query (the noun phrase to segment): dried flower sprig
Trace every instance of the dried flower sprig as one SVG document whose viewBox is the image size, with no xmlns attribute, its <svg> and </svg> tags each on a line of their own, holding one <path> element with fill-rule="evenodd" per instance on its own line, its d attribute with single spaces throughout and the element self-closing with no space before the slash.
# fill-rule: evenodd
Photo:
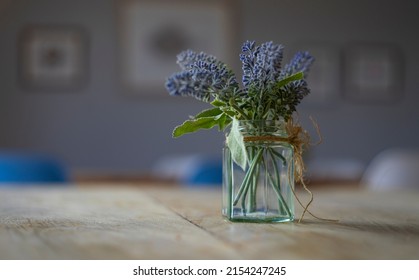
<svg viewBox="0 0 419 280">
<path fill-rule="evenodd" d="M 175 74 L 168 78 L 166 83 L 166 87 L 170 95 L 187 96 L 191 96 L 205 102 L 209 102 L 213 98 L 217 97 L 222 100 L 226 100 L 225 95 L 232 90 L 238 90 L 239 86 L 233 73 L 227 66 L 227 65 L 219 61 L 214 57 L 201 52 L 202 53 L 196 53 L 190 50 L 188 50 L 181 53 L 177 56 L 177 62 L 183 71 Z"/>
<path fill-rule="evenodd" d="M 307 52 L 298 52 L 289 63 L 282 68 L 283 51 L 284 47 L 271 42 L 267 42 L 257 46 L 254 41 L 246 41 L 242 46 L 241 58 L 243 74 L 242 80 L 243 86 L 240 86 L 232 70 L 224 63 L 220 61 L 215 57 L 202 52 L 198 53 L 191 50 L 184 51 L 177 56 L 177 61 L 182 71 L 174 74 L 166 80 L 166 87 L 170 95 L 179 96 L 191 96 L 199 100 L 210 103 L 212 107 L 202 112 L 175 128 L 172 136 L 176 137 L 202 129 L 208 129 L 218 125 L 220 130 L 224 129 L 234 120 L 278 120 L 282 119 L 286 121 L 291 118 L 301 100 L 310 92 L 305 79 L 314 58 Z"/>
</svg>

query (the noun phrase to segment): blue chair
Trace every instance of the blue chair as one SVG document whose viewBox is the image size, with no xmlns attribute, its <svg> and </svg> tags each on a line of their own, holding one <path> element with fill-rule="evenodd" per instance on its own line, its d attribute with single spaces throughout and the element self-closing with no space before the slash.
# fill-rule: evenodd
<svg viewBox="0 0 419 280">
<path fill-rule="evenodd" d="M 193 187 L 198 186 L 216 186 L 222 184 L 222 162 L 221 158 L 215 157 L 210 155 L 198 154 L 193 154 L 191 155 L 177 155 L 167 156 L 159 159 L 153 167 L 153 173 L 156 178 L 168 179 L 173 179 L 182 184 Z"/>
<path fill-rule="evenodd" d="M 190 186 L 209 185 L 222 185 L 222 161 L 220 160 L 210 158 L 205 160 L 205 158 L 200 161 L 198 161 L 194 167 L 190 171 L 188 175 L 184 179 L 184 183 Z"/>
<path fill-rule="evenodd" d="M 5 152 L 0 152 L 0 183 L 16 183 L 20 184 L 39 183 L 64 183 L 68 181 L 68 177 L 64 165 L 56 159 L 43 155 L 25 153 Z"/>
</svg>

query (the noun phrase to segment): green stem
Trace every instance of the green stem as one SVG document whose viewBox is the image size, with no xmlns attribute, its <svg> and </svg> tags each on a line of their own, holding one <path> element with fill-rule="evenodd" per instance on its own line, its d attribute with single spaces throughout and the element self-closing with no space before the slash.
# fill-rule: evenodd
<svg viewBox="0 0 419 280">
<path fill-rule="evenodd" d="M 279 165 L 278 167 L 277 159 L 281 160 L 284 166 L 286 164 L 286 160 L 283 155 L 280 154 L 273 149 L 261 147 L 255 148 L 253 147 L 249 152 L 251 160 L 247 171 L 237 194 L 233 203 L 235 207 L 240 199 L 242 210 L 245 214 L 249 210 L 254 211 L 256 207 L 256 203 L 257 185 L 259 176 L 260 166 L 262 165 L 267 173 L 268 180 L 277 196 L 281 212 L 285 212 L 288 216 L 292 215 L 287 203 L 281 193 L 280 178 Z M 263 155 L 265 150 L 267 150 L 273 162 L 274 174 L 268 173 L 268 167 Z"/>
<path fill-rule="evenodd" d="M 277 156 L 282 160 L 284 166 L 285 164 L 286 166 L 286 161 L 285 157 L 273 149 L 270 149 L 271 153 L 272 153 Z"/>
<path fill-rule="evenodd" d="M 241 197 L 244 191 L 246 190 L 246 194 L 249 187 L 249 181 L 252 177 L 256 167 L 257 163 L 260 159 L 261 156 L 263 152 L 263 148 L 260 148 L 257 152 L 257 153 L 253 159 L 248 169 L 241 185 L 233 203 L 234 206 L 237 205 L 237 204 Z"/>
<path fill-rule="evenodd" d="M 232 100 L 231 98 L 229 103 L 231 107 L 241 114 L 244 118 L 245 119 L 250 119 L 248 115 L 239 107 L 236 105 L 233 99 Z"/>
<path fill-rule="evenodd" d="M 228 217 L 232 217 L 232 209 L 231 204 L 232 198 L 232 194 L 231 190 L 233 189 L 233 179 L 232 168 L 231 151 L 229 150 L 226 152 L 230 154 L 226 158 L 226 167 L 222 167 L 226 169 L 222 171 L 225 172 L 227 177 L 227 182 L 222 182 L 226 185 L 228 197 L 227 196 L 227 201 L 223 202 L 224 203 L 228 204 L 226 205 L 225 205 L 227 209 L 227 215 Z"/>
<path fill-rule="evenodd" d="M 260 171 L 260 161 L 259 161 L 255 164 L 257 164 L 256 170 L 256 174 L 253 176 L 252 177 L 251 194 L 250 201 L 251 211 L 255 211 L 256 207 L 256 202 L 257 188 L 259 179 Z M 263 155 L 262 153 L 261 159 L 263 162 Z"/>
<path fill-rule="evenodd" d="M 242 211 L 243 213 L 247 213 L 247 206 L 246 204 L 247 200 L 247 196 L 249 189 L 251 185 L 246 185 L 245 189 L 244 190 L 243 194 L 241 198 L 241 205 Z M 249 155 L 249 159 L 255 159 L 254 158 L 254 151 L 253 147 L 248 147 L 249 149 L 248 153 Z M 251 161 L 249 160 L 249 166 L 251 165 Z M 250 201 L 249 201 L 248 205 L 250 206 L 251 205 Z M 249 199 L 250 200 L 251 200 L 252 196 L 252 194 Z M 251 182 L 251 180 L 249 184 L 253 183 Z M 252 177 L 253 179 L 253 176 Z"/>
<path fill-rule="evenodd" d="M 274 167 L 275 174 L 275 178 L 276 180 L 273 179 L 271 174 L 268 172 L 269 175 L 268 178 L 270 182 L 280 201 L 280 205 L 282 209 L 286 212 L 288 216 L 291 216 L 291 212 L 286 202 L 281 193 L 280 180 L 280 175 L 277 163 L 274 157 L 280 155 L 280 159 L 285 163 L 285 159 L 283 156 L 276 152 L 271 148 L 267 149 L 271 155 Z M 265 170 L 267 170 L 266 164 L 265 166 Z"/>
</svg>

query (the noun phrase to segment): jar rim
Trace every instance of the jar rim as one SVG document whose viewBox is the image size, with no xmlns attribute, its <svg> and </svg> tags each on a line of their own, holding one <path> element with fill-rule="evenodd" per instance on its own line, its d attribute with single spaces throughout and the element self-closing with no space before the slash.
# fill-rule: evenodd
<svg viewBox="0 0 419 280">
<path fill-rule="evenodd" d="M 243 134 L 250 135 L 273 135 L 285 137 L 288 135 L 286 129 L 285 125 L 285 121 L 277 120 L 238 120 L 238 127 L 239 131 Z"/>
</svg>

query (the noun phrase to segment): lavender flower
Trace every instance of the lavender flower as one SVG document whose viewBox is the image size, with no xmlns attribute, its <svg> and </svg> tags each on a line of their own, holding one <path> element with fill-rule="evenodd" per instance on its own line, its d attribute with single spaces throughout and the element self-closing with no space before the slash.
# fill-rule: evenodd
<svg viewBox="0 0 419 280">
<path fill-rule="evenodd" d="M 229 93 L 234 92 L 232 89 L 238 89 L 238 84 L 232 71 L 228 69 L 226 65 L 218 60 L 213 56 L 208 55 L 202 52 L 200 53 L 196 53 L 190 50 L 187 50 L 178 55 L 178 59 L 177 62 L 183 71 L 175 74 L 168 78 L 166 82 L 166 87 L 170 95 L 192 96 L 202 101 L 207 102 L 211 101 L 211 97 L 217 97 L 221 100 L 226 100 Z"/>
<path fill-rule="evenodd" d="M 297 106 L 309 92 L 305 78 L 314 59 L 308 52 L 298 52 L 291 61 L 282 68 L 283 46 L 268 41 L 258 46 L 254 41 L 247 41 L 242 45 L 240 57 L 242 64 L 243 75 L 242 80 L 243 88 L 240 87 L 233 73 L 225 64 L 214 57 L 203 52 L 197 53 L 191 50 L 184 51 L 177 56 L 177 61 L 182 71 L 169 77 L 166 82 L 166 87 L 170 95 L 191 96 L 205 102 L 211 102 L 216 109 L 210 112 L 215 114 L 212 124 L 218 124 L 221 128 L 229 124 L 233 118 L 238 119 L 290 119 Z M 181 129 L 191 129 L 187 124 Z M 202 126 L 208 125 L 207 121 L 203 122 Z M 224 121 L 221 125 L 220 120 Z"/>
<path fill-rule="evenodd" d="M 309 71 L 310 65 L 314 62 L 314 58 L 307 52 L 298 52 L 293 58 L 290 63 L 286 65 L 281 73 L 280 77 L 283 78 L 289 76 L 298 72 L 303 72 L 305 78 L 306 78 Z"/>
<path fill-rule="evenodd" d="M 283 46 L 273 44 L 273 42 L 268 42 L 264 43 L 259 47 L 255 47 L 255 41 L 246 41 L 242 47 L 242 51 L 240 58 L 242 62 L 243 76 L 243 84 L 246 88 L 252 85 L 261 88 L 266 88 L 276 81 L 279 77 L 281 69 L 281 64 L 283 56 Z"/>
<path fill-rule="evenodd" d="M 303 98 L 309 94 L 310 92 L 306 81 L 304 80 L 299 80 L 290 83 L 284 87 L 284 92 L 288 94 L 288 99 L 292 102 L 288 102 L 294 105 L 295 106 L 299 104 Z"/>
<path fill-rule="evenodd" d="M 203 52 L 197 53 L 191 50 L 187 50 L 182 52 L 177 56 L 177 63 L 183 71 L 184 70 L 189 70 L 198 62 L 205 62 L 211 64 L 215 64 L 217 63 L 217 59 L 213 56 L 207 54 Z"/>
<path fill-rule="evenodd" d="M 205 101 L 209 101 L 209 94 L 208 89 L 209 87 L 208 76 L 202 73 L 199 75 L 195 73 L 195 78 L 193 78 L 194 74 L 190 72 L 185 71 L 183 72 L 176 73 L 167 79 L 166 83 L 166 87 L 170 95 L 175 96 L 190 96 L 194 97 L 199 100 Z"/>
<path fill-rule="evenodd" d="M 255 47 L 255 42 L 253 41 L 247 41 L 243 44 L 242 48 L 242 52 L 240 55 L 240 59 L 242 62 L 242 66 L 243 74 L 242 81 L 244 86 L 247 87 L 254 82 L 255 78 L 254 77 L 254 67 L 258 52 L 259 52 L 259 47 Z"/>
<path fill-rule="evenodd" d="M 281 64 L 283 56 L 283 46 L 279 45 L 275 45 L 271 42 L 268 42 L 261 45 L 260 50 L 258 54 L 254 72 L 255 72 L 258 82 L 266 86 L 267 85 L 274 82 L 278 79 L 281 69 Z"/>
</svg>

